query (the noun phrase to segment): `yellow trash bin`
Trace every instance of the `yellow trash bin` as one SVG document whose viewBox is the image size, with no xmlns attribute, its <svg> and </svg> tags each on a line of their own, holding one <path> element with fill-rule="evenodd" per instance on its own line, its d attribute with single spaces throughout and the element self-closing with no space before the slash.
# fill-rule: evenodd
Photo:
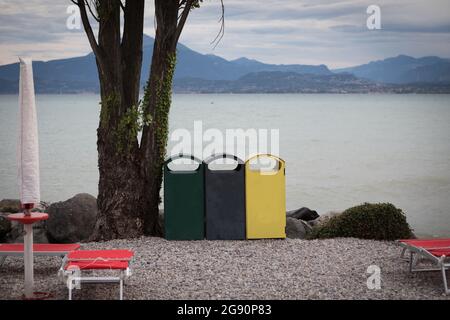
<svg viewBox="0 0 450 320">
<path fill-rule="evenodd" d="M 246 163 L 246 231 L 247 239 L 278 238 L 286 238 L 285 228 L 286 224 L 285 181 L 285 161 L 272 155 L 265 154 L 261 154 L 248 159 Z M 251 162 L 259 158 L 269 158 L 274 160 L 278 163 L 272 171 L 263 171 L 259 169 L 251 168 Z"/>
</svg>

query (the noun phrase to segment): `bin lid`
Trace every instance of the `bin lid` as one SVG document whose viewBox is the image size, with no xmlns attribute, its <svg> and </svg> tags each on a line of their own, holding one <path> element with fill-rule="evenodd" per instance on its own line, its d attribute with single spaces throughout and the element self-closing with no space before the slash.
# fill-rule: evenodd
<svg viewBox="0 0 450 320">
<path fill-rule="evenodd" d="M 285 165 L 285 161 L 279 157 L 274 155 L 268 154 L 258 154 L 256 155 L 251 157 L 245 162 L 246 166 L 249 171 L 260 172 L 264 172 L 265 175 L 269 175 L 276 174 L 280 172 L 284 172 Z M 278 169 L 274 170 L 266 171 L 252 169 L 250 165 L 253 160 L 259 159 L 260 158 L 266 158 L 274 160 L 278 163 Z"/>
<path fill-rule="evenodd" d="M 172 172 L 184 173 L 191 172 L 196 172 L 199 170 L 203 163 L 202 161 L 194 156 L 193 155 L 180 153 L 181 154 L 171 156 L 166 159 L 164 163 L 165 168 L 169 171 Z M 194 161 L 198 163 L 198 167 L 194 170 L 172 170 L 169 166 L 169 164 L 178 159 L 189 159 Z"/>
<path fill-rule="evenodd" d="M 220 159 L 230 159 L 235 161 L 239 164 L 244 164 L 244 161 L 236 156 L 234 155 L 229 154 L 225 153 L 217 153 L 219 154 L 214 154 L 210 156 L 204 160 L 204 163 L 208 165 L 209 164 L 214 161 Z"/>
</svg>

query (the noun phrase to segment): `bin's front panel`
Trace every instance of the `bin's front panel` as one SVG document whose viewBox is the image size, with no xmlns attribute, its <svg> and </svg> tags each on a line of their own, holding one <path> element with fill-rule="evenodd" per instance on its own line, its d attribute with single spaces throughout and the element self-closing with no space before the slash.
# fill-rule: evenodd
<svg viewBox="0 0 450 320">
<path fill-rule="evenodd" d="M 169 240 L 197 240 L 204 239 L 204 184 L 203 169 L 201 164 L 197 171 L 171 171 L 164 167 L 164 210 L 165 238 Z"/>
<path fill-rule="evenodd" d="M 206 238 L 209 240 L 240 240 L 246 238 L 245 231 L 245 170 L 244 165 L 240 165 L 234 170 L 209 170 L 205 165 L 205 194 L 206 224 Z"/>
<path fill-rule="evenodd" d="M 286 215 L 285 192 L 285 181 L 284 164 L 276 174 L 267 175 L 260 172 L 251 170 L 247 164 L 246 169 L 246 210 L 247 224 L 246 231 L 248 239 L 275 238 L 285 238 Z"/>
</svg>

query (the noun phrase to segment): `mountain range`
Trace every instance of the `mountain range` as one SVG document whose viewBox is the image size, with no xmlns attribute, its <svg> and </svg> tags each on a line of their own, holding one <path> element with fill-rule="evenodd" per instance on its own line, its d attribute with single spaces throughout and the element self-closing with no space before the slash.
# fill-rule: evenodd
<svg viewBox="0 0 450 320">
<path fill-rule="evenodd" d="M 373 92 L 399 90 L 404 92 L 406 88 L 438 88 L 437 92 L 446 91 L 450 86 L 450 60 L 436 57 L 415 58 L 403 55 L 349 68 L 330 70 L 326 65 L 268 64 L 246 58 L 227 60 L 216 55 L 198 53 L 180 43 L 177 48 L 177 64 L 174 80 L 174 92 Z M 40 61 L 33 62 L 36 93 L 67 93 L 98 92 L 99 87 L 94 54 L 90 53 L 86 56 L 44 62 Z M 18 93 L 19 67 L 18 63 L 0 66 L 0 93 Z M 152 37 L 144 36 L 144 55 L 141 82 L 142 88 L 148 76 L 154 41 Z"/>
<path fill-rule="evenodd" d="M 398 55 L 400 56 L 372 62 L 363 65 L 347 68 L 332 70 L 338 73 L 345 72 L 350 73 L 358 77 L 367 79 L 378 82 L 396 84 L 419 83 L 450 83 L 450 59 L 445 59 L 433 56 L 419 58 L 415 58 L 404 55 Z"/>
</svg>

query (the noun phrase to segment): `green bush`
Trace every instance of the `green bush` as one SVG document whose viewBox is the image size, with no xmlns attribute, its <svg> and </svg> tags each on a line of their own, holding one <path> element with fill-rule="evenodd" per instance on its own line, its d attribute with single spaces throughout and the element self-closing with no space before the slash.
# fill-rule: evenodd
<svg viewBox="0 0 450 320">
<path fill-rule="evenodd" d="M 389 203 L 372 204 L 368 203 L 367 203 L 347 209 L 341 214 L 333 217 L 314 227 L 310 235 L 309 239 L 317 239 L 343 237 L 351 237 L 364 239 L 385 240 L 408 239 L 413 237 L 413 233 L 402 210 Z"/>
<path fill-rule="evenodd" d="M 0 212 L 7 213 L 15 213 L 19 212 L 21 204 L 20 205 L 20 200 L 16 199 L 4 199 L 0 201 Z"/>
<path fill-rule="evenodd" d="M 20 208 L 14 207 L 1 207 L 0 210 L 0 212 L 11 214 L 9 213 L 18 213 L 20 210 Z"/>
</svg>

